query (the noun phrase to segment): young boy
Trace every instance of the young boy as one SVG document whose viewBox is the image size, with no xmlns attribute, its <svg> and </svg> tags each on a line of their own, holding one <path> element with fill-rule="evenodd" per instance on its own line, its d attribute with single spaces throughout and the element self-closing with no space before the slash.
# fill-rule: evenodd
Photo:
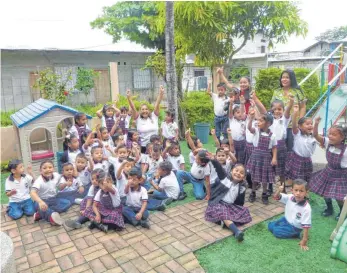
<svg viewBox="0 0 347 273">
<path fill-rule="evenodd" d="M 134 167 L 129 171 L 128 178 L 128 183 L 126 186 L 124 191 L 126 195 L 126 204 L 123 208 L 122 212 L 124 217 L 126 221 L 134 226 L 140 225 L 145 228 L 150 228 L 148 221 L 149 213 L 147 209 L 147 205 L 148 197 L 147 190 L 143 187 L 140 184 L 142 180 L 142 173 L 140 169 Z"/>
<path fill-rule="evenodd" d="M 214 105 L 214 112 L 215 116 L 214 120 L 216 133 L 217 138 L 220 140 L 220 137 L 222 133 L 226 139 L 227 137 L 227 132 L 226 132 L 228 125 L 228 117 L 227 113 L 224 109 L 225 104 L 227 103 L 229 99 L 227 98 L 226 93 L 226 87 L 224 83 L 219 83 L 217 86 L 218 91 L 218 95 L 214 93 L 212 93 L 211 88 L 211 82 L 209 82 L 207 90 L 207 92 L 211 97 L 213 101 Z"/>
<path fill-rule="evenodd" d="M 299 244 L 301 249 L 305 250 L 309 249 L 307 245 L 308 237 L 308 231 L 311 226 L 311 208 L 306 197 L 308 193 L 308 183 L 301 179 L 297 179 L 293 181 L 293 186 L 292 190 L 293 194 L 282 194 L 279 192 L 283 192 L 283 186 L 280 186 L 276 193 L 275 192 L 274 198 L 285 204 L 285 216 L 276 221 L 268 223 L 268 229 L 278 238 L 300 238 L 301 231 L 303 230 L 303 235 L 301 240 Z"/>
<path fill-rule="evenodd" d="M 23 163 L 19 160 L 10 160 L 8 167 L 11 173 L 7 179 L 5 183 L 5 188 L 6 194 L 9 198 L 9 204 L 7 210 L 8 216 L 15 220 L 21 218 L 23 214 L 28 216 L 32 216 L 35 212 L 34 204 L 30 197 L 30 189 L 33 179 L 31 171 L 31 167 L 28 167 L 28 171 L 29 175 L 24 174 L 24 168 Z"/>
</svg>

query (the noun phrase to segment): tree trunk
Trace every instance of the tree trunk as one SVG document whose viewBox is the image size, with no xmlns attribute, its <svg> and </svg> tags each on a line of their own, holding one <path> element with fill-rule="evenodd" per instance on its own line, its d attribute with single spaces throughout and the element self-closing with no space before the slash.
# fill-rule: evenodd
<svg viewBox="0 0 347 273">
<path fill-rule="evenodd" d="M 174 34 L 174 1 L 166 1 L 166 14 L 165 37 L 165 43 L 166 65 L 166 74 L 167 92 L 168 110 L 175 112 L 175 120 L 178 125 L 178 120 L 177 87 L 177 80 L 175 62 L 175 57 Z"/>
</svg>

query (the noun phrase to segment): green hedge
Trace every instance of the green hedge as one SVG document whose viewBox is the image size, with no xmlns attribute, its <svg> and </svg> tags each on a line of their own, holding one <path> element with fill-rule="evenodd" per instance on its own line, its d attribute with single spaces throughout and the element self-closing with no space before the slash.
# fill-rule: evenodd
<svg viewBox="0 0 347 273">
<path fill-rule="evenodd" d="M 270 67 L 272 68 L 263 69 L 259 70 L 257 76 L 255 77 L 256 81 L 255 89 L 259 98 L 265 106 L 267 108 L 269 108 L 273 92 L 280 87 L 279 82 L 280 76 L 282 72 L 282 69 L 276 68 Z M 307 109 L 310 109 L 318 99 L 320 94 L 320 86 L 318 76 L 314 73 L 301 87 L 304 92 L 305 96 L 308 100 L 307 105 Z M 298 83 L 303 79 L 309 74 L 311 70 L 306 68 L 294 68 L 294 72 L 295 72 Z"/>
<path fill-rule="evenodd" d="M 11 110 L 13 111 L 5 112 L 1 112 L 1 127 L 5 127 L 13 125 L 12 124 L 12 120 L 10 118 L 11 115 L 17 111 L 15 110 Z"/>
<path fill-rule="evenodd" d="M 184 94 L 184 99 L 181 103 L 182 109 L 186 115 L 188 128 L 191 128 L 192 132 L 194 131 L 194 124 L 200 122 L 208 123 L 212 126 L 214 126 L 214 118 L 213 103 L 211 98 L 206 92 L 196 91 L 192 91 Z"/>
</svg>

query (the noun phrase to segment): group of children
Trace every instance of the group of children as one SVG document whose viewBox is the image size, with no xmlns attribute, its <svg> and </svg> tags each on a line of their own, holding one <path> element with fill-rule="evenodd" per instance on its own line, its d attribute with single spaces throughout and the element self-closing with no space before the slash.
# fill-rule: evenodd
<svg viewBox="0 0 347 273">
<path fill-rule="evenodd" d="M 237 226 L 252 221 L 249 211 L 244 205 L 247 186 L 252 189 L 248 201 L 256 201 L 256 190 L 262 185 L 262 203 L 268 204 L 277 175 L 281 183 L 280 191 L 275 192 L 274 198 L 286 204 L 285 216 L 279 220 L 269 224 L 269 230 L 278 238 L 300 237 L 301 230 L 305 230 L 300 244 L 303 249 L 307 249 L 308 231 L 311 225 L 311 209 L 307 198 L 308 189 L 324 197 L 328 206 L 323 215 L 333 215 L 332 199 L 336 199 L 340 207 L 347 193 L 347 176 L 346 127 L 333 126 L 325 139 L 318 134 L 319 117 L 314 124 L 311 118 L 305 117 L 305 101 L 295 95 L 297 84 L 292 71 L 283 71 L 280 81 L 284 95 L 283 99 L 273 98 L 269 112 L 251 90 L 250 78 L 240 78 L 240 91 L 227 83 L 222 68 L 217 71 L 223 82 L 217 86 L 218 94 L 211 93 L 211 83 L 207 91 L 214 101 L 215 129 L 211 131 L 217 147 L 215 154 L 205 151 L 200 140 L 190 134 L 190 129 L 184 132 L 189 150 L 189 161 L 191 168 L 187 172 L 178 140 L 178 127 L 174 120 L 174 113 L 168 111 L 162 124 L 158 124 L 159 107 L 164 91 L 161 86 L 153 112 L 151 114 L 147 105 L 142 105 L 138 114 L 127 90 L 130 111 L 124 107 L 119 110 L 113 105 L 106 105 L 97 112 L 102 124 L 92 132 L 88 126 L 86 116 L 82 113 L 76 114 L 74 124 L 66 137 L 64 155 L 62 159 L 62 174 L 55 173 L 52 161 L 42 162 L 40 169 L 41 174 L 35 181 L 31 173 L 25 175 L 23 164 L 19 161 L 12 161 L 9 166 L 11 174 L 6 183 L 6 192 L 10 199 L 8 215 L 16 220 L 24 214 L 33 215 L 35 220 L 45 219 L 53 224 L 63 225 L 68 229 L 80 228 L 82 224 L 90 221 L 89 228 L 97 228 L 106 232 L 110 228 L 117 230 L 124 228 L 124 222 L 149 228 L 149 210 L 164 210 L 170 202 L 186 198 L 183 183 L 192 183 L 195 198 L 209 200 L 204 219 L 225 226 L 233 232 L 238 241 L 242 241 L 244 236 Z M 312 175 L 312 157 L 317 143 L 326 147 L 328 164 L 326 168 Z M 80 205 L 80 216 L 76 219 L 63 221 L 59 214 L 67 210 L 74 203 Z M 286 182 L 293 185 L 292 194 L 285 194 Z M 230 97 L 226 96 L 226 87 L 234 89 Z M 292 148 L 287 141 L 292 137 L 294 143 Z"/>
</svg>

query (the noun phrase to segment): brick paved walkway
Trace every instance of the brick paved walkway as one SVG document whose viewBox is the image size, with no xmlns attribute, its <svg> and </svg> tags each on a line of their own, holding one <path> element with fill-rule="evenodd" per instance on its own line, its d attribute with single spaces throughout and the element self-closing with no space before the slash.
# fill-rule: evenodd
<svg viewBox="0 0 347 273">
<path fill-rule="evenodd" d="M 62 227 L 54 227 L 43 221 L 33 224 L 33 218 L 24 217 L 17 221 L 10 221 L 5 214 L 5 206 L 2 206 L 1 219 L 1 230 L 7 233 L 12 238 L 15 248 L 14 252 L 18 272 L 29 272 L 33 273 L 44 272 L 54 273 L 59 272 L 116 272 L 129 272 L 133 273 L 140 272 L 173 272 L 177 273 L 184 272 L 204 272 L 193 252 L 205 246 L 232 235 L 228 229 L 223 229 L 219 226 L 204 220 L 204 212 L 207 205 L 207 201 L 195 201 L 187 204 L 168 209 L 164 212 L 158 212 L 150 215 L 151 229 L 148 230 L 127 225 L 125 231 L 119 232 L 110 231 L 108 235 L 95 229 L 91 231 L 86 227 L 68 232 Z M 270 204 L 266 206 L 258 202 L 244 204 L 250 208 L 253 219 L 251 223 L 242 227 L 243 229 L 258 223 L 283 212 L 284 208 L 281 203 L 270 200 Z M 67 219 L 77 217 L 79 207 L 75 206 L 62 216 Z"/>
</svg>

